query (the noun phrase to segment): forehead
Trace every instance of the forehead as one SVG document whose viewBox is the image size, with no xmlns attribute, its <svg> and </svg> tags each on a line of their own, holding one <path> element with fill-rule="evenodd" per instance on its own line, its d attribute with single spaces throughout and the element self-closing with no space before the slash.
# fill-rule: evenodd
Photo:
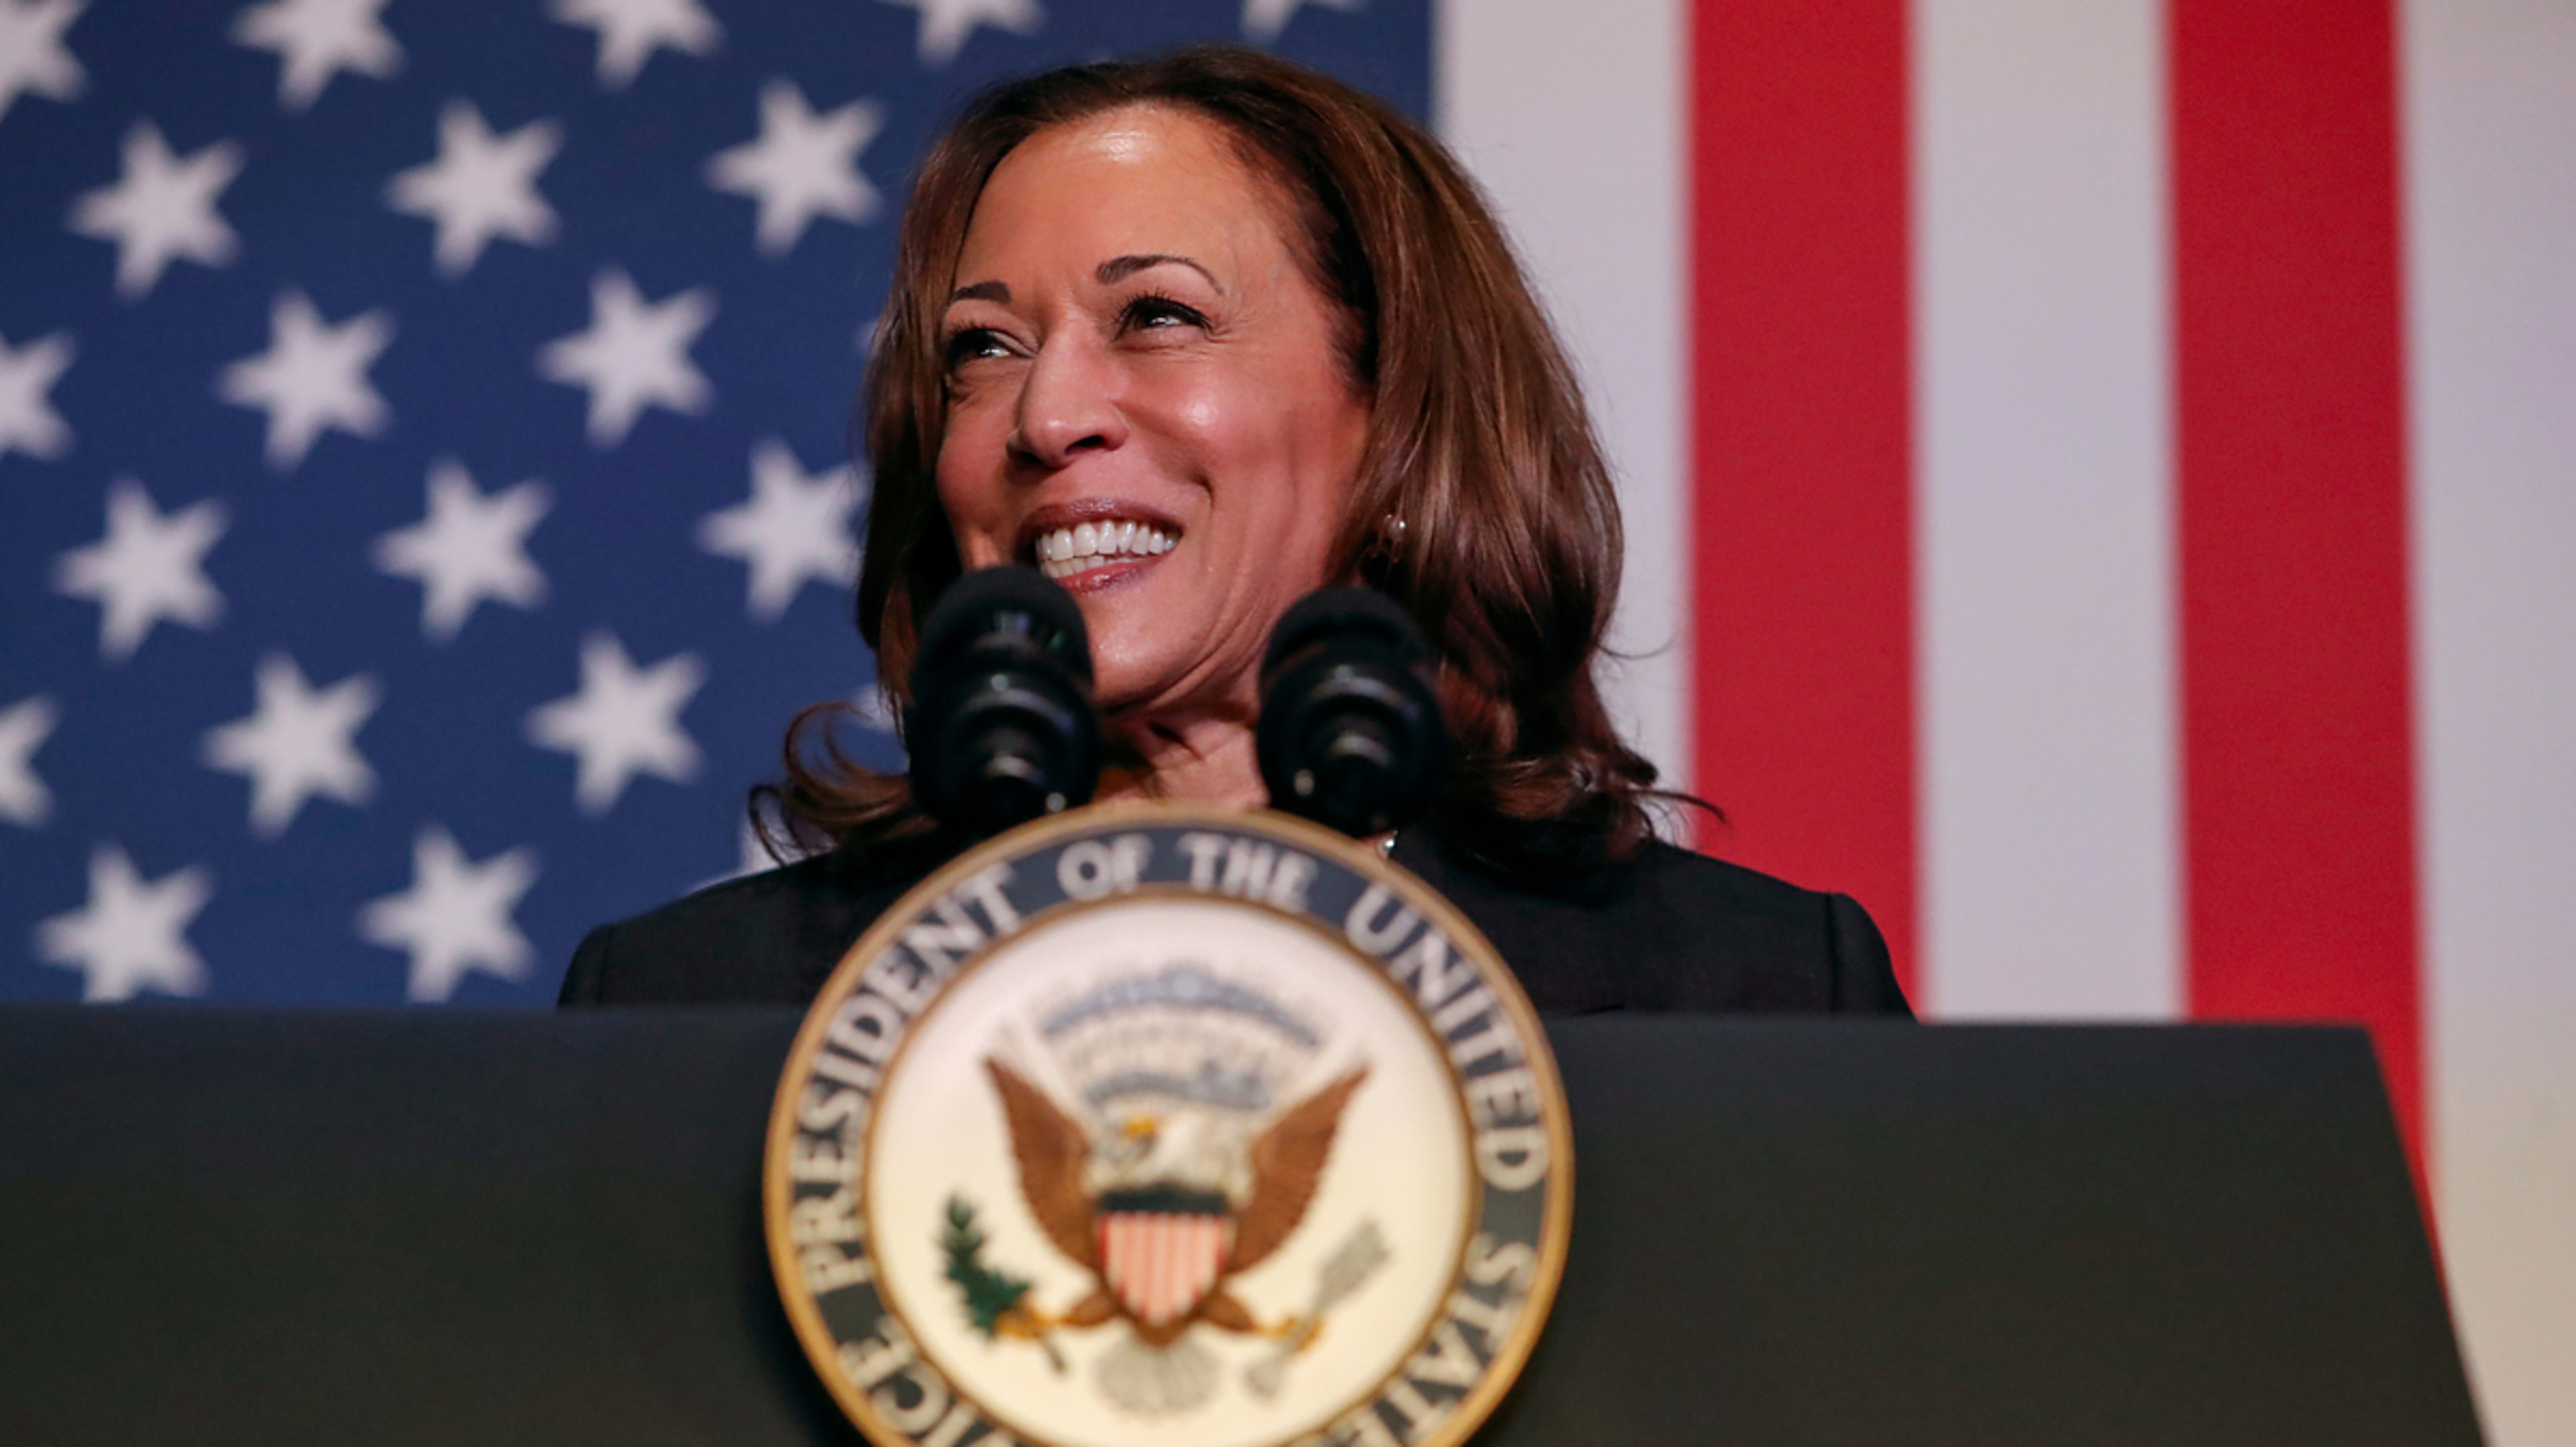
<svg viewBox="0 0 2576 1447">
<path fill-rule="evenodd" d="M 1245 163 L 1231 134 L 1214 120 L 1161 106 L 1131 106 L 1046 129 L 1014 148 L 994 170 L 976 204 L 952 284 L 962 285 L 1057 263 L 1084 270 L 1109 257 L 1177 252 L 1211 265 L 1255 266 L 1287 256 L 1286 219 L 1290 209 L 1277 184 Z"/>
</svg>

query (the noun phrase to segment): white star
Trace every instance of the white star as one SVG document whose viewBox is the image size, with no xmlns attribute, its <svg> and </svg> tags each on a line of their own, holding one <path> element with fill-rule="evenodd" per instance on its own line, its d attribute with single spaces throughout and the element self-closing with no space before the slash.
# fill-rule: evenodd
<svg viewBox="0 0 2576 1447">
<path fill-rule="evenodd" d="M 855 581 L 857 557 L 849 520 L 860 499 L 848 469 L 836 468 L 808 476 L 783 442 L 765 438 L 751 453 L 752 493 L 745 502 L 703 516 L 698 529 L 698 544 L 708 552 L 745 561 L 750 567 L 748 612 L 765 623 L 781 616 L 805 582 L 818 581 L 845 587 Z"/>
<path fill-rule="evenodd" d="M 1043 11 L 1036 0 L 886 0 L 921 11 L 917 42 L 922 63 L 936 67 L 947 65 L 962 48 L 976 25 L 989 25 L 1021 35 L 1034 34 L 1043 23 Z"/>
<path fill-rule="evenodd" d="M 1301 5 L 1313 3 L 1344 11 L 1355 11 L 1363 7 L 1365 0 L 1244 0 L 1241 23 L 1243 34 L 1259 43 L 1274 40 L 1282 33 Z"/>
<path fill-rule="evenodd" d="M 558 233 L 558 215 L 535 189 L 535 179 L 559 151 L 563 132 L 554 121 L 535 120 L 506 135 L 496 138 L 473 103 L 454 99 L 440 113 L 440 150 L 436 161 L 397 174 L 386 186 L 387 205 L 394 210 L 434 220 L 436 226 L 435 263 L 440 274 L 453 279 L 468 272 L 494 237 L 507 237 L 530 246 L 548 245 Z"/>
<path fill-rule="evenodd" d="M 72 362 L 76 350 L 70 333 L 57 332 L 12 351 L 5 336 L 0 336 L 0 457 L 13 448 L 40 459 L 58 458 L 70 447 L 73 434 L 49 401 L 49 391 Z"/>
<path fill-rule="evenodd" d="M 34 94 L 65 102 L 78 98 L 86 85 L 85 71 L 63 45 L 62 35 L 85 7 L 85 0 L 0 0 L 0 120 L 6 116 L 18 94 Z"/>
<path fill-rule="evenodd" d="M 217 394 L 224 401 L 268 413 L 266 453 L 269 466 L 280 471 L 299 465 L 324 429 L 331 426 L 361 437 L 376 436 L 391 420 L 390 408 L 364 375 L 394 337 L 393 317 L 379 308 L 336 325 L 325 323 L 307 296 L 290 288 L 272 304 L 270 349 L 228 365 L 218 379 Z"/>
<path fill-rule="evenodd" d="M 410 953 L 408 997 L 415 1002 L 445 1002 L 470 970 L 480 969 L 506 980 L 521 980 L 535 960 L 535 952 L 511 915 L 538 875 L 537 856 L 527 847 L 513 849 L 478 864 L 470 862 L 447 830 L 433 824 L 415 835 L 412 884 L 409 890 L 366 903 L 357 919 L 359 932 L 368 942 Z"/>
<path fill-rule="evenodd" d="M 694 777 L 700 762 L 699 749 L 678 722 L 678 714 L 704 682 L 705 668 L 693 654 L 676 654 L 646 669 L 637 669 L 614 633 L 601 631 L 585 638 L 581 656 L 582 683 L 578 692 L 533 709 L 526 719 L 526 736 L 535 745 L 576 754 L 578 761 L 576 799 L 584 813 L 599 814 L 612 808 L 636 773 L 648 773 L 682 784 Z"/>
<path fill-rule="evenodd" d="M 622 89 L 638 74 L 656 47 L 664 45 L 701 58 L 715 51 L 722 38 L 722 29 L 695 0 L 550 0 L 548 17 L 562 24 L 590 26 L 599 32 L 598 81 L 606 89 Z"/>
<path fill-rule="evenodd" d="M 77 233 L 118 244 L 117 290 L 129 302 L 149 293 L 171 261 L 182 257 L 213 269 L 229 265 L 238 252 L 238 236 L 215 209 L 216 200 L 242 169 L 242 149 L 232 141 L 220 141 L 184 159 L 174 157 L 154 123 L 141 119 L 131 127 L 123 144 L 123 173 L 116 184 L 78 197 L 67 225 Z"/>
<path fill-rule="evenodd" d="M 273 652 L 258 661 L 255 713 L 206 731 L 200 756 L 207 767 L 246 775 L 254 784 L 248 816 L 253 831 L 270 838 L 283 832 L 307 800 L 318 794 L 353 806 L 368 803 L 377 785 L 374 771 L 355 747 L 354 735 L 378 707 L 382 691 L 373 676 L 356 674 L 322 690 L 315 691 L 291 657 Z"/>
<path fill-rule="evenodd" d="M 764 254 L 778 256 L 792 249 L 814 217 L 826 214 L 858 225 L 874 218 L 882 209 L 882 197 L 859 171 L 856 158 L 881 130 L 885 113 L 876 102 L 860 99 L 817 117 L 794 82 L 772 79 L 761 93 L 762 131 L 759 140 L 718 153 L 705 167 L 708 185 L 758 201 L 757 246 Z"/>
<path fill-rule="evenodd" d="M 423 587 L 423 634 L 437 643 L 452 639 L 482 600 L 490 599 L 526 609 L 540 605 L 546 596 L 547 580 L 525 551 L 526 537 L 551 506 L 544 484 L 533 479 L 488 496 L 479 492 L 467 471 L 453 459 L 433 462 L 427 477 L 428 512 L 420 523 L 380 535 L 371 553 L 380 572 L 417 579 Z"/>
<path fill-rule="evenodd" d="M 280 102 L 282 109 L 299 112 L 309 108 L 339 71 L 344 69 L 383 80 L 400 71 L 405 52 L 379 19 L 387 0 L 266 0 L 239 13 L 230 35 L 239 44 L 275 51 L 281 57 Z"/>
<path fill-rule="evenodd" d="M 111 663 L 130 657 L 157 623 L 166 619 L 201 629 L 211 628 L 223 615 L 224 599 L 202 572 L 204 555 L 226 529 L 228 519 L 220 501 L 209 497 L 173 514 L 162 514 L 137 481 L 120 479 L 110 486 L 105 534 L 99 543 L 64 552 L 56 561 L 55 590 L 62 594 L 90 599 L 102 607 L 101 652 Z"/>
<path fill-rule="evenodd" d="M 50 734 L 58 721 L 58 710 L 50 698 L 38 694 L 0 710 L 0 818 L 33 829 L 50 816 L 52 796 L 32 768 L 32 756 Z"/>
<path fill-rule="evenodd" d="M 202 995 L 207 984 L 202 960 L 185 938 L 185 930 L 213 894 L 211 875 L 201 866 L 190 866 L 147 884 L 122 849 L 112 844 L 95 849 L 90 866 L 89 900 L 85 908 L 42 920 L 38 930 L 38 950 L 46 961 L 80 970 L 85 975 L 84 1001 L 125 1001 L 148 987 L 173 995 Z"/>
<path fill-rule="evenodd" d="M 548 379 L 589 390 L 587 431 L 593 446 L 604 449 L 622 442 L 646 406 L 658 404 L 682 414 L 703 413 L 712 402 L 713 388 L 686 353 L 716 311 L 715 295 L 703 286 L 648 304 L 623 271 L 612 267 L 598 274 L 591 285 L 592 321 L 587 330 L 551 341 L 538 354 L 538 371 Z"/>
</svg>

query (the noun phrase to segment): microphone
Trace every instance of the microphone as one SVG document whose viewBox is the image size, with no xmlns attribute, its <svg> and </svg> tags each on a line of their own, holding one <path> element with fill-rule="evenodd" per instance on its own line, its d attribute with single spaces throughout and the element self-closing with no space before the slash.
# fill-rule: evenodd
<svg viewBox="0 0 2576 1447">
<path fill-rule="evenodd" d="M 1274 630 L 1261 675 L 1263 700 L 1256 738 L 1260 767 L 1274 806 L 1359 838 L 1383 833 L 1411 819 L 1437 788 L 1447 749 L 1445 730 L 1429 675 L 1430 649 L 1413 622 L 1393 600 L 1370 588 L 1344 586 L 1315 591 L 1288 610 Z"/>
<path fill-rule="evenodd" d="M 1092 670 L 1087 630 L 1078 607 L 1067 591 L 1032 569 L 1005 566 L 969 573 L 948 588 L 925 622 L 913 676 L 915 700 L 904 721 L 916 799 L 935 819 L 980 837 L 1090 800 L 1102 766 L 1100 728 L 1091 697 Z"/>
</svg>

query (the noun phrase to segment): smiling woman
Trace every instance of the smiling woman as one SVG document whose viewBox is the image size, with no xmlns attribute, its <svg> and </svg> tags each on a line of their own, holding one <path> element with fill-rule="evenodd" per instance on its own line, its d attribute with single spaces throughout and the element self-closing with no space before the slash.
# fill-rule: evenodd
<svg viewBox="0 0 2576 1447">
<path fill-rule="evenodd" d="M 1334 341 L 1337 317 L 1294 253 L 1293 204 L 1278 184 L 1247 166 L 1217 123 L 1165 107 L 1136 103 L 1043 131 L 1007 154 L 983 187 L 954 266 L 959 279 L 939 320 L 947 412 L 934 475 L 961 565 L 1042 564 L 1080 599 L 1093 637 L 1098 696 L 1146 767 L 1124 783 L 1129 790 L 1247 803 L 1263 800 L 1247 746 L 1259 663 L 1273 625 L 1292 602 L 1346 570 L 1334 554 L 1369 434 L 1369 398 Z"/>
<path fill-rule="evenodd" d="M 1083 600 L 1104 704 L 1133 764 L 1103 791 L 1252 804 L 1262 799 L 1249 728 L 1258 661 L 1270 627 L 1290 601 L 1326 581 L 1363 580 L 1403 602 L 1433 640 L 1455 756 L 1440 810 L 1498 871 L 1556 873 L 1571 861 L 1631 858 L 1650 836 L 1654 769 L 1617 738 L 1591 674 L 1615 596 L 1621 545 L 1615 497 L 1573 377 L 1488 208 L 1445 149 L 1386 105 L 1327 78 L 1252 51 L 1212 48 L 1051 72 L 988 92 L 932 147 L 915 184 L 864 408 L 876 488 L 857 615 L 890 690 L 903 695 L 919 620 L 959 569 L 1010 560 L 1049 566 Z M 919 828 L 904 786 L 792 750 L 782 804 L 811 841 L 846 842 Z M 1100 563 L 1102 525 L 1116 526 L 1116 561 Z"/>
<path fill-rule="evenodd" d="M 1655 769 L 1618 737 L 1593 676 L 1617 591 L 1622 542 L 1614 493 L 1571 370 L 1487 205 L 1441 145 L 1386 106 L 1328 78 L 1253 51 L 1205 47 L 1147 61 L 1078 66 L 1003 85 L 975 102 L 927 154 L 913 188 L 862 405 L 873 495 L 855 612 L 888 694 L 907 703 L 921 620 L 962 571 L 1012 563 L 1043 569 L 1079 601 L 1115 760 L 1100 794 L 1247 807 L 1265 802 L 1254 739 L 1259 666 L 1272 629 L 1296 599 L 1325 583 L 1365 583 L 1400 603 L 1429 637 L 1451 758 L 1428 816 L 1393 841 L 1394 857 L 1457 901 L 1501 947 L 1541 1008 L 1904 1010 L 1878 932 L 1853 901 L 1803 890 L 1657 842 Z M 839 706 L 821 706 L 790 728 L 784 782 L 756 797 L 815 858 L 592 934 L 565 984 L 566 1001 L 808 999 L 852 940 L 902 889 L 961 848 L 915 806 L 908 779 L 859 767 L 829 746 Z"/>
</svg>

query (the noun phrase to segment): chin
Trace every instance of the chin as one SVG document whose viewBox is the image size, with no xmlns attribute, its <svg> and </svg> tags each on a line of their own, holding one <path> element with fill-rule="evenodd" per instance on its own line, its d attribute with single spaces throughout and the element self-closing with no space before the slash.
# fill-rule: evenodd
<svg viewBox="0 0 2576 1447">
<path fill-rule="evenodd" d="M 1243 656 L 1235 659 L 1221 617 L 1230 611 L 1220 589 L 1205 589 L 1203 577 L 1155 558 L 1088 569 L 1059 579 L 1081 608 L 1091 639 L 1095 700 L 1104 712 L 1139 711 L 1157 713 L 1176 709 L 1213 707 L 1222 713 L 1239 711 L 1255 702 L 1260 651 L 1267 644 L 1267 628 Z"/>
<path fill-rule="evenodd" d="M 1157 665 L 1153 660 L 1105 657 L 1095 641 L 1095 699 L 1103 712 L 1116 712 L 1172 703 L 1180 683 L 1179 670 Z"/>
<path fill-rule="evenodd" d="M 1236 712 L 1254 703 L 1257 658 L 1238 670 L 1207 654 L 1208 638 L 1199 632 L 1175 637 L 1168 628 L 1155 628 L 1151 637 L 1112 627 L 1093 632 L 1094 696 L 1104 714 L 1135 716 L 1214 707 L 1221 712 Z"/>
</svg>

